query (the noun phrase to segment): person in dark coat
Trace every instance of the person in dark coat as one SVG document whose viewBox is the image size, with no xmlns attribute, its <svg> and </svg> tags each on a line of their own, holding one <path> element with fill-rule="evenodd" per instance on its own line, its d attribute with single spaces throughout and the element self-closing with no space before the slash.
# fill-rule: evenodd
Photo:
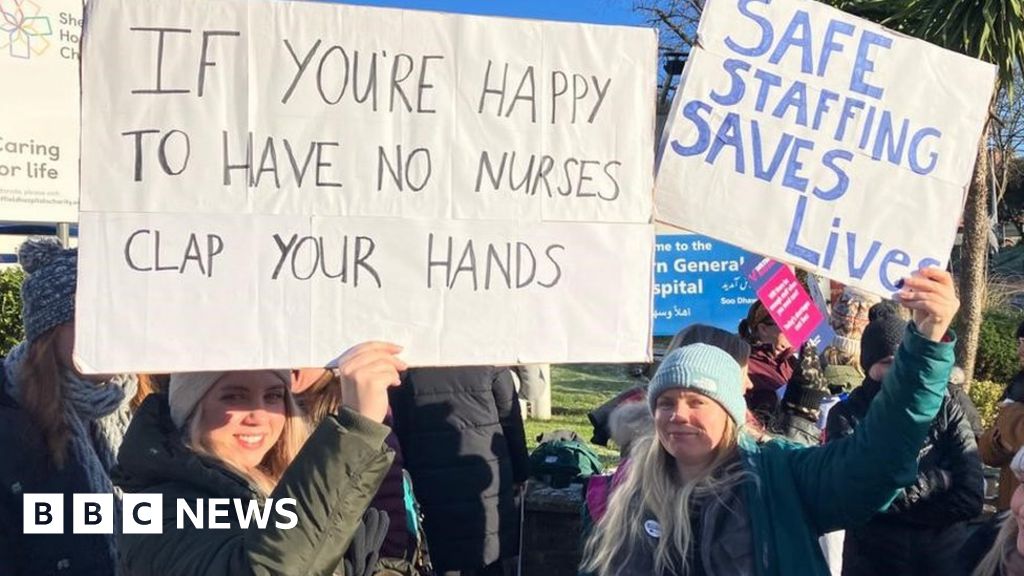
<svg viewBox="0 0 1024 576">
<path fill-rule="evenodd" d="M 775 413 L 779 403 L 779 389 L 785 386 L 792 374 L 796 361 L 795 351 L 762 302 L 757 301 L 751 307 L 746 318 L 739 324 L 738 334 L 752 346 L 748 364 L 748 375 L 753 388 L 744 393 L 748 407 L 761 423 L 767 425 Z"/>
<path fill-rule="evenodd" d="M 518 554 L 519 514 L 515 501 L 516 494 L 529 475 L 525 434 L 517 395 L 508 368 L 485 367 L 411 368 L 404 376 L 402 385 L 391 392 L 391 403 L 396 431 L 424 518 L 424 525 L 431 559 L 439 574 L 484 575 L 503 574 L 503 565 Z"/>
<path fill-rule="evenodd" d="M 957 552 L 966 540 L 966 522 L 981 514 L 984 496 L 982 468 L 974 435 L 959 405 L 946 393 L 929 430 L 927 441 L 919 455 L 917 481 L 900 492 L 888 509 L 875 515 L 866 525 L 847 530 L 843 559 L 843 576 L 864 576 L 884 574 L 898 574 L 907 576 L 940 574 L 953 576 L 965 573 L 957 564 Z M 881 381 L 891 366 L 907 325 L 886 302 L 872 309 L 872 319 L 861 339 L 861 363 L 868 377 L 847 399 L 830 411 L 826 430 L 827 442 L 833 442 L 857 434 L 882 386 Z"/>
<path fill-rule="evenodd" d="M 370 505 L 373 509 L 385 512 L 389 519 L 388 529 L 379 551 L 380 566 L 404 573 L 414 572 L 414 562 L 417 549 L 416 535 L 410 533 L 405 502 L 404 463 L 398 439 L 393 430 L 384 441 L 394 455 L 394 459 Z M 292 390 L 296 395 L 296 400 L 313 425 L 319 424 L 323 419 L 336 412 L 341 406 L 340 383 L 332 371 L 321 369 L 300 369 L 292 372 Z M 383 422 L 387 426 L 393 428 L 393 416 L 389 411 Z"/>
<path fill-rule="evenodd" d="M 117 542 L 112 534 L 72 534 L 73 493 L 115 493 L 109 475 L 131 417 L 130 403 L 139 386 L 135 375 L 101 376 L 80 374 L 72 361 L 77 263 L 77 249 L 64 249 L 55 238 L 32 238 L 19 247 L 19 261 L 27 275 L 21 287 L 25 340 L 14 347 L 0 363 L 0 495 L 0 574 L 7 576 L 35 576 L 39 575 L 86 576 L 116 574 Z M 62 534 L 25 534 L 23 524 L 24 494 L 63 494 L 64 525 L 60 526 Z M 120 507 L 119 494 L 115 494 L 114 507 Z"/>
<path fill-rule="evenodd" d="M 966 390 L 966 374 L 960 366 L 955 366 L 951 373 L 949 386 L 948 390 L 950 395 L 960 406 L 975 436 L 976 440 L 980 440 L 985 431 L 984 425 L 979 412 L 976 406 Z"/>
</svg>

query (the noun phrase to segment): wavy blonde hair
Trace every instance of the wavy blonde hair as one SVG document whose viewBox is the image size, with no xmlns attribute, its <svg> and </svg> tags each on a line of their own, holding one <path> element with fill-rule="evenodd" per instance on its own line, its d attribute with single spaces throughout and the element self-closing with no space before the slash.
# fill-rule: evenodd
<svg viewBox="0 0 1024 576">
<path fill-rule="evenodd" d="M 202 442 L 202 431 L 201 426 L 204 396 L 200 401 L 184 427 L 187 431 L 186 445 L 196 453 L 217 461 L 244 478 L 261 491 L 264 496 L 269 495 L 280 480 L 285 471 L 297 455 L 310 433 L 306 419 L 295 401 L 288 384 L 284 384 L 285 422 L 279 438 L 255 468 L 247 468 L 212 450 Z M 205 394 L 209 394 L 216 388 L 212 387 Z"/>
<path fill-rule="evenodd" d="M 646 539 L 644 523 L 636 521 L 647 512 L 653 513 L 662 530 L 654 555 L 654 573 L 688 573 L 693 536 L 690 518 L 691 507 L 696 499 L 707 500 L 710 506 L 721 506 L 724 502 L 723 497 L 751 475 L 744 470 L 738 457 L 741 429 L 729 418 L 723 438 L 706 472 L 695 478 L 681 478 L 675 460 L 662 446 L 655 433 L 638 440 L 632 448 L 630 466 L 623 481 L 612 494 L 606 513 L 594 527 L 585 544 L 583 570 L 602 576 L 614 576 L 631 554 L 646 553 L 639 545 Z"/>
</svg>

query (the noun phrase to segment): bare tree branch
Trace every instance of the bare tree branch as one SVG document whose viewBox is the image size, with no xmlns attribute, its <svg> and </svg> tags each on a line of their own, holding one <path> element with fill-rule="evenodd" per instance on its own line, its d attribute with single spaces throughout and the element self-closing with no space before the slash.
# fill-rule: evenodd
<svg viewBox="0 0 1024 576">
<path fill-rule="evenodd" d="M 683 49 L 692 47 L 696 41 L 696 31 L 703 8 L 704 0 L 641 0 L 634 3 L 634 10 L 648 15 L 648 21 L 659 28 L 662 32 L 662 47 L 668 49 Z"/>
<path fill-rule="evenodd" d="M 654 13 L 658 18 L 667 28 L 673 32 L 688 46 L 693 46 L 695 42 L 693 38 L 683 30 L 680 26 L 676 25 L 671 16 L 660 9 L 652 9 Z"/>
</svg>

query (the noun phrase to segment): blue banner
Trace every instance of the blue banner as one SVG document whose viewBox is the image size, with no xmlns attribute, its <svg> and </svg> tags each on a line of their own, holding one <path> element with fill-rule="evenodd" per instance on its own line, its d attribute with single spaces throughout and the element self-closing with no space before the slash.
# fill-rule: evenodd
<svg viewBox="0 0 1024 576">
<path fill-rule="evenodd" d="M 657 235 L 654 286 L 654 321 L 653 330 L 655 336 L 671 336 L 686 326 L 697 323 L 712 325 L 735 333 L 738 325 L 757 298 L 742 268 L 749 260 L 760 261 L 761 257 L 721 241 L 700 235 Z"/>
</svg>

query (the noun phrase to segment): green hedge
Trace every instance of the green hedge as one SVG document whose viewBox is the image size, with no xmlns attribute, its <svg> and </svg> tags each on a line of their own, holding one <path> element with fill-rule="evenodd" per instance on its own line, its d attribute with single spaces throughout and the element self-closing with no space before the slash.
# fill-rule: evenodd
<svg viewBox="0 0 1024 576">
<path fill-rule="evenodd" d="M 985 428 L 988 429 L 993 423 L 997 414 L 999 400 L 1004 390 L 1006 384 L 1001 382 L 995 382 L 983 380 L 976 380 L 971 384 L 969 395 L 971 399 L 977 408 Z"/>
<path fill-rule="evenodd" d="M 6 356 L 7 352 L 16 344 L 23 339 L 24 334 L 21 319 L 21 307 L 20 288 L 24 275 L 20 267 L 15 266 L 0 270 L 0 356 Z"/>
<path fill-rule="evenodd" d="M 981 328 L 978 353 L 976 362 L 974 378 L 975 381 L 987 380 L 1006 384 L 1019 369 L 1016 334 L 1017 327 L 1024 318 L 1024 314 L 1015 310 L 995 309 L 986 311 Z"/>
</svg>

